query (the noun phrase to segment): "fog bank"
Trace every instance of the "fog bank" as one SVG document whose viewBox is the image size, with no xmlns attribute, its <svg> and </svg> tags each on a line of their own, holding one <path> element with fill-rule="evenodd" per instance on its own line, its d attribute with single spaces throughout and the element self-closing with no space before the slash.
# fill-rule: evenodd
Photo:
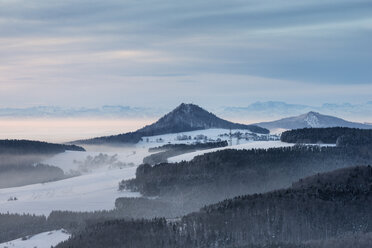
<svg viewBox="0 0 372 248">
<path fill-rule="evenodd" d="M 37 140 L 51 142 L 63 142 L 100 136 L 117 134 L 136 130 L 146 125 L 150 124 L 155 120 L 147 119 L 108 119 L 98 118 L 94 119 L 82 118 L 21 118 L 17 119 L 0 119 L 0 139 L 24 139 Z"/>
</svg>

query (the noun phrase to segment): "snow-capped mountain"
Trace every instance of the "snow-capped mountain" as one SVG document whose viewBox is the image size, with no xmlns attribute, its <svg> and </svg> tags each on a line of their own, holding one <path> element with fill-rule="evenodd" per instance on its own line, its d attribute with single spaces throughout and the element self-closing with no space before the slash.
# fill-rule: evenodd
<svg viewBox="0 0 372 248">
<path fill-rule="evenodd" d="M 144 127 L 134 132 L 110 136 L 99 137 L 87 140 L 81 140 L 72 143 L 85 144 L 117 143 L 138 143 L 142 137 L 160 135 L 164 134 L 185 132 L 197 130 L 203 130 L 212 128 L 231 129 L 242 129 L 257 133 L 265 134 L 269 133 L 269 130 L 255 125 L 248 125 L 235 123 L 222 119 L 198 106 L 194 104 L 187 104 L 183 103 L 175 109 L 161 118 L 156 122 L 150 125 Z"/>
<path fill-rule="evenodd" d="M 317 112 L 310 111 L 310 112 L 298 116 L 285 118 L 278 120 L 270 122 L 263 122 L 255 124 L 271 130 L 276 129 L 296 129 L 301 128 L 322 127 L 341 127 L 360 128 L 367 129 L 372 128 L 372 125 L 370 125 L 359 123 L 347 121 L 343 119 L 331 116 L 321 114 Z"/>
</svg>

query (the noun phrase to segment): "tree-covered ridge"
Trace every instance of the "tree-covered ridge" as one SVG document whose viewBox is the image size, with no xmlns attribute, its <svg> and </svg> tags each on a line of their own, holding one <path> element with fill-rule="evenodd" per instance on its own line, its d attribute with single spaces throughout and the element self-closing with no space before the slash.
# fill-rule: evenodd
<svg viewBox="0 0 372 248">
<path fill-rule="evenodd" d="M 300 178 L 314 174 L 352 165 L 367 164 L 372 163 L 372 149 L 367 149 L 337 147 L 299 146 L 294 147 L 263 149 L 241 150 L 223 150 L 195 157 L 192 161 L 173 164 L 171 163 L 164 163 L 152 166 L 145 164 L 138 167 L 136 174 L 136 178 L 128 181 L 123 181 L 120 185 L 121 188 L 127 188 L 139 191 L 145 195 L 165 195 L 190 190 L 195 188 L 208 190 L 210 188 L 217 189 L 215 193 L 230 192 L 238 191 L 238 194 L 261 191 L 265 191 L 287 186 Z"/>
<path fill-rule="evenodd" d="M 341 237 L 345 244 L 356 244 L 364 248 L 370 247 L 366 241 L 371 239 L 372 225 L 372 213 L 370 209 L 372 202 L 372 169 L 369 165 L 344 169 L 303 179 L 289 188 L 270 192 L 263 194 L 246 195 L 223 201 L 216 204 L 204 207 L 201 211 L 190 214 L 180 219 L 173 220 L 157 219 L 150 221 L 133 221 L 117 220 L 96 224 L 75 235 L 70 240 L 56 246 L 60 248 L 89 247 L 106 247 L 110 248 L 123 247 L 170 247 L 174 248 L 181 247 L 228 247 L 254 248 L 262 247 L 305 248 L 325 247 L 321 244 L 337 244 Z"/>
<path fill-rule="evenodd" d="M 281 141 L 291 143 L 313 143 L 311 144 L 319 143 L 336 144 L 339 146 L 351 146 L 372 145 L 372 129 L 363 129 L 340 127 L 333 127 L 331 128 L 312 128 L 296 129 L 283 132 L 281 136 Z"/>
<path fill-rule="evenodd" d="M 68 150 L 71 151 L 85 151 L 85 149 L 79 146 L 73 145 L 57 144 L 38 141 L 24 140 L 11 140 L 7 139 L 5 140 L 0 140 L 0 154 L 18 155 L 33 154 L 55 154 L 64 152 Z"/>
<path fill-rule="evenodd" d="M 168 158 L 186 153 L 193 152 L 199 150 L 215 148 L 224 147 L 228 146 L 228 142 L 226 141 L 222 141 L 218 142 L 209 142 L 205 143 L 187 144 L 168 144 L 158 147 L 153 148 L 149 148 L 149 152 L 158 152 L 148 156 L 143 159 L 143 163 L 152 165 L 155 164 L 168 162 L 167 161 Z"/>
</svg>

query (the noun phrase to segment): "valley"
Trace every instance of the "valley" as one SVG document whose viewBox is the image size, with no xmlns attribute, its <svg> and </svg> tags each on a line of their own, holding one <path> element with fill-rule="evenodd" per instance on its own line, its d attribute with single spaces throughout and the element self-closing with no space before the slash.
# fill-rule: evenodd
<svg viewBox="0 0 372 248">
<path fill-rule="evenodd" d="M 372 136 L 369 129 L 335 128 L 310 128 L 290 130 L 282 133 L 270 133 L 254 126 L 227 123 L 238 128 L 221 128 L 226 122 L 195 106 L 183 104 L 154 124 L 135 132 L 97 138 L 87 141 L 76 141 L 60 146 L 17 140 L 11 153 L 18 153 L 20 143 L 24 153 L 42 151 L 35 161 L 33 156 L 24 158 L 27 163 L 36 162 L 51 168 L 58 168 L 63 177 L 16 187 L 5 187 L 0 190 L 0 217 L 5 223 L 9 220 L 18 219 L 26 222 L 8 234 L 0 235 L 1 245 L 20 248 L 36 244 L 36 247 L 53 246 L 65 241 L 75 247 L 76 235 L 84 234 L 96 225 L 103 230 L 108 223 L 123 225 L 161 225 L 159 232 L 163 232 L 169 220 L 178 225 L 180 218 L 188 224 L 193 212 L 205 211 L 202 206 L 212 206 L 228 200 L 258 194 L 267 194 L 272 191 L 290 187 L 292 183 L 315 174 L 326 173 L 337 169 L 372 163 L 372 155 L 368 149 Z M 33 231 L 28 227 L 39 221 L 32 216 L 43 218 L 42 223 Z M 235 237 L 239 242 L 233 244 L 256 243 Z M 49 147 L 51 154 L 44 154 L 43 146 Z M 128 223 L 125 221 L 135 218 L 145 220 Z M 198 236 L 190 233 L 194 240 L 201 240 Z M 25 233 L 32 236 L 25 238 L 18 236 Z M 187 243 L 180 233 L 183 247 Z M 163 128 L 174 124 L 176 129 Z M 208 124 L 210 119 L 217 120 L 214 124 Z M 11 143 L 4 141 L 9 150 Z M 166 222 L 152 218 L 165 218 Z M 195 127 L 189 123 L 199 123 Z M 198 115 L 193 114 L 194 108 Z"/>
</svg>

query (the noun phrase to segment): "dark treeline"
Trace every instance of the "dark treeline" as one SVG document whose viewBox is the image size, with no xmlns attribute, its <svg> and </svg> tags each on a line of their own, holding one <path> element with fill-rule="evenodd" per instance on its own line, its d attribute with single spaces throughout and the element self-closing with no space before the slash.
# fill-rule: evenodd
<svg viewBox="0 0 372 248">
<path fill-rule="evenodd" d="M 219 142 L 209 142 L 205 143 L 185 144 L 167 144 L 162 146 L 149 148 L 149 152 L 160 152 L 166 150 L 178 150 L 201 149 L 206 149 L 222 147 L 228 146 L 228 145 L 227 141 L 221 141 Z"/>
<path fill-rule="evenodd" d="M 21 140 L 0 140 L 0 154 L 12 155 L 38 154 L 55 154 L 65 152 L 66 150 L 77 151 L 85 151 L 85 149 L 81 147 L 74 145 L 55 144 L 51 143 L 43 142 L 39 141 Z"/>
<path fill-rule="evenodd" d="M 117 220 L 124 220 L 141 219 L 146 218 L 150 220 L 159 216 L 165 215 L 166 211 L 174 211 L 174 209 L 167 208 L 168 204 L 143 198 L 138 198 L 130 200 L 132 198 L 119 198 L 115 204 L 116 208 L 112 210 L 108 210 L 87 212 L 59 211 L 52 211 L 48 217 L 25 214 L 0 214 L 0 243 L 6 242 L 11 240 L 33 235 L 43 232 L 64 228 L 64 229 L 71 233 L 78 233 L 91 226 L 100 223 Z M 139 200 L 142 206 L 143 200 L 147 205 L 148 209 L 135 209 L 135 205 Z M 123 204 L 133 204 L 128 208 L 133 211 L 127 211 L 128 207 L 123 207 Z M 152 208 L 162 209 L 163 212 L 156 211 L 151 211 Z M 174 213 L 175 215 L 180 216 L 180 213 Z"/>
<path fill-rule="evenodd" d="M 0 243 L 6 242 L 15 239 L 29 235 L 36 234 L 42 232 L 53 230 L 53 227 L 48 224 L 45 216 L 26 215 L 12 214 L 0 214 Z"/>
<path fill-rule="evenodd" d="M 169 144 L 162 146 L 153 148 L 149 148 L 150 153 L 151 152 L 158 152 L 156 153 L 148 156 L 143 159 L 143 163 L 152 165 L 160 163 L 164 163 L 167 162 L 167 159 L 174 156 L 180 155 L 185 153 L 192 152 L 199 150 L 215 148 L 228 146 L 228 142 L 226 141 L 221 141 L 219 142 L 209 142 L 205 143 L 187 144 Z"/>
<path fill-rule="evenodd" d="M 135 132 L 131 132 L 122 134 L 106 136 L 91 139 L 79 140 L 71 143 L 82 144 L 98 145 L 105 144 L 120 144 L 124 143 L 131 144 L 135 144 L 141 141 L 142 137 L 145 136 L 143 133 Z"/>
<path fill-rule="evenodd" d="M 137 214 L 133 215 L 133 213 L 127 213 L 118 209 L 106 211 L 83 212 L 61 211 L 52 211 L 48 217 L 25 214 L 22 215 L 18 214 L 0 214 L 0 243 L 6 242 L 15 239 L 37 234 L 43 232 L 64 228 L 63 229 L 76 233 L 89 226 L 111 220 L 120 219 L 132 219 L 133 217 L 140 218 L 142 217 Z M 157 217 L 153 215 L 148 217 Z"/>
<path fill-rule="evenodd" d="M 333 127 L 331 128 L 308 128 L 291 130 L 283 132 L 281 136 L 281 141 L 291 143 L 309 143 L 313 144 L 318 143 L 337 144 L 339 146 L 351 146 L 372 145 L 372 129 L 363 129 L 340 127 Z"/>
<path fill-rule="evenodd" d="M 368 148 L 352 147 L 348 148 L 342 147 L 294 146 L 295 147 L 246 150 L 224 150 L 195 157 L 192 161 L 173 164 L 168 162 L 152 166 L 145 164 L 138 167 L 135 179 L 123 181 L 119 184 L 119 189 L 128 189 L 141 192 L 144 196 L 158 196 L 172 204 L 179 203 L 185 212 L 194 211 L 206 204 L 210 204 L 228 198 L 244 194 L 263 192 L 289 186 L 293 182 L 301 178 L 315 174 L 349 166 L 372 163 L 372 149 Z"/>
<path fill-rule="evenodd" d="M 205 207 L 198 212 L 193 213 L 177 220 L 169 220 L 161 219 L 132 221 L 116 220 L 93 224 L 81 232 L 77 233 L 69 240 L 57 246 L 58 248 L 89 247 L 105 247 L 109 248 L 122 247 L 170 247 L 174 248 L 181 247 L 227 247 L 254 248 L 263 247 L 301 248 L 346 247 L 347 243 L 357 247 L 366 248 L 370 246 L 372 227 L 372 213 L 370 209 L 372 202 L 372 167 L 363 166 L 344 169 L 324 174 L 317 175 L 301 180 L 288 189 L 274 191 L 263 194 L 246 195 L 223 201 L 219 203 Z M 331 246 L 337 244 L 341 246 Z"/>
</svg>

